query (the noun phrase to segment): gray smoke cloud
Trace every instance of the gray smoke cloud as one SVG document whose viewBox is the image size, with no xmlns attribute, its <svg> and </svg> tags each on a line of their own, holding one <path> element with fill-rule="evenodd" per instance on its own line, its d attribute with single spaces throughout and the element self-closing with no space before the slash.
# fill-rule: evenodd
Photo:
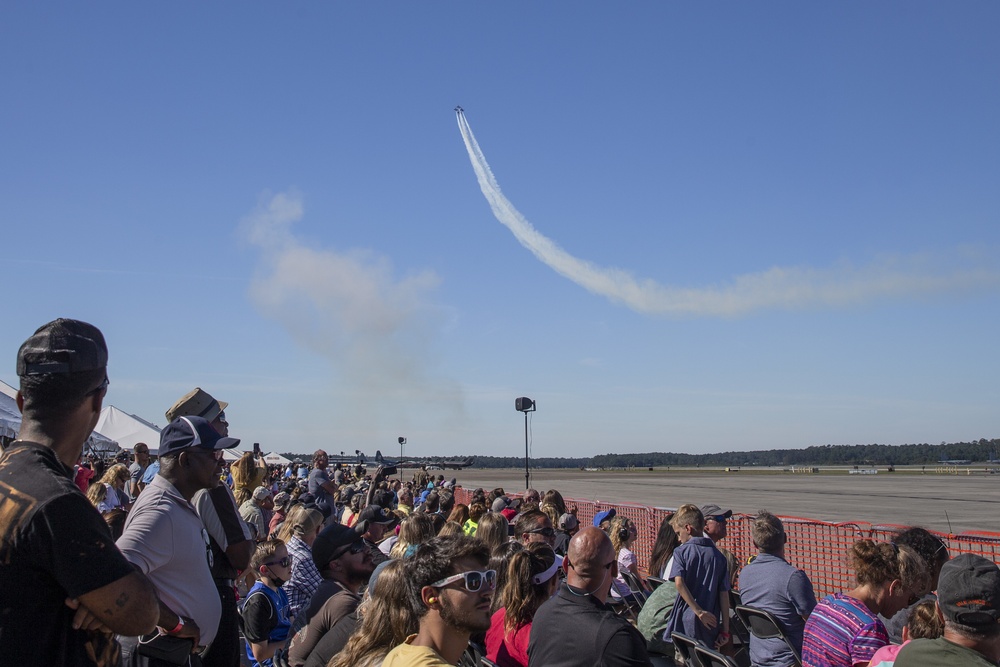
<svg viewBox="0 0 1000 667">
<path fill-rule="evenodd" d="M 328 359 L 350 390 L 342 395 L 355 403 L 351 408 L 358 422 L 379 420 L 387 414 L 412 409 L 416 399 L 439 401 L 445 413 L 461 414 L 462 392 L 455 382 L 434 376 L 433 344 L 438 332 L 446 325 L 448 313 L 432 304 L 431 297 L 441 281 L 432 270 L 396 278 L 390 260 L 369 250 L 340 251 L 307 246 L 292 233 L 292 225 L 304 216 L 302 196 L 291 191 L 263 197 L 259 206 L 241 222 L 242 237 L 261 250 L 260 263 L 249 289 L 251 300 L 263 315 L 282 324 L 296 342 Z"/>
<path fill-rule="evenodd" d="M 848 263 L 833 268 L 773 267 L 761 272 L 737 276 L 726 286 L 689 288 L 664 285 L 650 279 L 638 279 L 625 269 L 599 266 L 575 257 L 535 229 L 504 195 L 463 113 L 458 112 L 458 125 L 481 190 L 497 220 L 509 229 L 520 243 L 553 270 L 591 292 L 643 314 L 691 316 L 738 316 L 765 309 L 791 309 L 805 307 L 844 306 L 885 298 L 923 295 L 998 286 L 1000 278 L 994 259 L 955 252 L 953 257 L 936 256 L 886 257 L 866 266 L 856 267 Z"/>
</svg>

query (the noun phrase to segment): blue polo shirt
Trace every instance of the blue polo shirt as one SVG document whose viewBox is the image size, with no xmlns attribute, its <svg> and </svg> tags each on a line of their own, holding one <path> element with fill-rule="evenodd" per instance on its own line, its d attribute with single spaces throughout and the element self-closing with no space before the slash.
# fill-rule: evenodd
<svg viewBox="0 0 1000 667">
<path fill-rule="evenodd" d="M 808 616 L 817 604 L 812 584 L 804 572 L 794 567 L 781 558 L 772 554 L 762 553 L 741 570 L 739 580 L 741 597 L 744 605 L 768 611 L 776 617 L 787 635 L 801 654 L 805 623 L 802 616 Z M 780 639 L 761 639 L 751 636 L 750 645 L 751 664 L 763 667 L 783 667 L 796 664 L 784 641 Z"/>
</svg>

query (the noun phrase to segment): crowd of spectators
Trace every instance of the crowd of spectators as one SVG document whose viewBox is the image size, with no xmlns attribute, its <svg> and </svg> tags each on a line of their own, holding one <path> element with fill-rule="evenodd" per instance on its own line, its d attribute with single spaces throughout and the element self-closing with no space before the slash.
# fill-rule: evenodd
<svg viewBox="0 0 1000 667">
<path fill-rule="evenodd" d="M 324 667 L 668 665 L 686 663 L 692 646 L 738 665 L 830 667 L 956 665 L 995 665 L 1000 658 L 1000 568 L 982 557 L 964 554 L 951 560 L 945 543 L 921 527 L 901 531 L 889 542 L 859 540 L 848 549 L 857 581 L 853 588 L 817 599 L 807 573 L 788 561 L 788 537 L 781 519 L 763 510 L 753 517 L 749 531 L 757 553 L 743 564 L 725 547 L 731 511 L 715 504 L 683 504 L 659 525 L 649 563 L 641 564 L 634 549 L 641 527 L 611 507 L 584 522 L 556 490 L 507 494 L 503 488 L 464 490 L 458 503 L 458 481 L 419 468 L 406 480 L 395 470 L 332 462 L 324 449 L 284 466 L 268 465 L 259 453 L 248 452 L 229 464 L 222 453 L 240 443 L 228 435 L 227 404 L 198 387 L 170 406 L 159 443 L 137 443 L 130 455 L 109 461 L 81 456 L 108 387 L 106 345 L 99 329 L 75 320 L 57 320 L 40 328 L 17 352 L 22 430 L 0 457 L 0 652 L 10 664 L 127 666 L 198 665 Z M 764 614 L 778 631 L 769 637 L 738 631 L 747 613 Z"/>
</svg>

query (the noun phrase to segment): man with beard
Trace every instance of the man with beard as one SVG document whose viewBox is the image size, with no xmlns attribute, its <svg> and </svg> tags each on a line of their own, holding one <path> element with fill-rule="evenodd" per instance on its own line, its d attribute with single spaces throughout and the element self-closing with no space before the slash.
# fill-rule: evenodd
<svg viewBox="0 0 1000 667">
<path fill-rule="evenodd" d="M 374 565 L 378 565 L 388 560 L 388 556 L 380 550 L 378 545 L 384 538 L 387 532 L 394 528 L 398 520 L 394 514 L 377 505 L 368 505 L 360 514 L 354 528 L 362 537 L 365 545 L 369 552 Z"/>
<path fill-rule="evenodd" d="M 324 579 L 312 597 L 308 608 L 299 614 L 304 618 L 295 620 L 296 631 L 289 649 L 289 662 L 292 667 L 302 667 L 321 638 L 342 618 L 352 613 L 360 602 L 360 595 L 365 584 L 371 576 L 375 567 L 368 549 L 358 531 L 339 524 L 332 524 L 320 532 L 312 546 L 313 560 Z"/>
<path fill-rule="evenodd" d="M 435 538 L 422 545 L 406 563 L 408 571 L 410 606 L 419 619 L 419 631 L 390 651 L 383 662 L 383 667 L 447 667 L 457 664 L 466 648 L 472 634 L 486 631 L 491 625 L 490 607 L 496 580 L 496 571 L 486 569 L 489 561 L 489 550 L 481 541 L 462 535 Z"/>
</svg>

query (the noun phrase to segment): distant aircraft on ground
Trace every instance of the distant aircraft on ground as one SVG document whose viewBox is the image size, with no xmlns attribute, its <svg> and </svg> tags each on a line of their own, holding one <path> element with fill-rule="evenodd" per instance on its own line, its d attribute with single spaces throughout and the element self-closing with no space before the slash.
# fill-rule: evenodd
<svg viewBox="0 0 1000 667">
<path fill-rule="evenodd" d="M 942 459 L 938 462 L 943 465 L 967 465 L 971 464 L 971 460 L 967 459 Z"/>
<path fill-rule="evenodd" d="M 375 459 L 378 464 L 384 466 L 394 466 L 398 468 L 418 468 L 425 465 L 428 469 L 455 469 L 460 470 L 473 465 L 475 461 L 475 457 L 470 457 L 462 460 L 456 459 L 444 459 L 440 457 L 423 460 L 405 460 L 395 461 L 384 458 L 380 450 L 377 450 Z"/>
</svg>

